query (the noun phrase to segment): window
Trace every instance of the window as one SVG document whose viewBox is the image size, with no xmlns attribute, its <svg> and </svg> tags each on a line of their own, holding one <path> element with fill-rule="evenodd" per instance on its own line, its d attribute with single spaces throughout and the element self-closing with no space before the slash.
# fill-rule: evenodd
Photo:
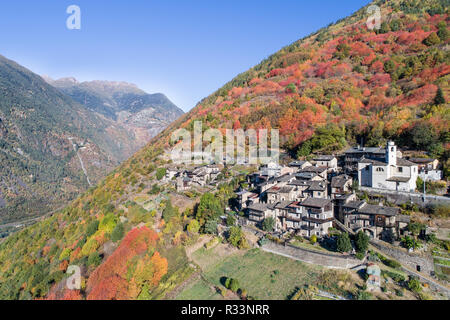
<svg viewBox="0 0 450 320">
<path fill-rule="evenodd" d="M 403 172 L 403 167 L 398 167 L 398 172 Z"/>
<path fill-rule="evenodd" d="M 377 167 L 376 170 L 378 172 L 384 172 L 384 169 L 381 167 Z"/>
</svg>

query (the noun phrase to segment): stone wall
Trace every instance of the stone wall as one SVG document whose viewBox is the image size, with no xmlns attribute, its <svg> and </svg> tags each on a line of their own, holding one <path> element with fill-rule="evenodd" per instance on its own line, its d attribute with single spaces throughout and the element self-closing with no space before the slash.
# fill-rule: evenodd
<svg viewBox="0 0 450 320">
<path fill-rule="evenodd" d="M 370 195 L 376 195 L 384 197 L 389 202 L 397 204 L 409 203 L 411 202 L 423 207 L 430 205 L 450 205 L 450 199 L 449 197 L 429 195 L 427 194 L 424 202 L 423 195 L 422 193 L 405 192 L 386 190 L 364 187 L 359 187 L 360 191 L 366 192 Z"/>
<path fill-rule="evenodd" d="M 410 268 L 410 269 L 419 271 L 416 267 L 420 266 L 420 272 L 429 276 L 434 272 L 434 264 L 432 258 L 406 252 L 400 249 L 395 248 L 388 245 L 375 240 L 370 240 L 370 244 L 376 248 L 383 252 L 387 255 L 397 260 L 402 264 Z"/>
<path fill-rule="evenodd" d="M 320 253 L 302 248 L 297 247 L 290 245 L 280 245 L 270 242 L 262 246 L 262 250 L 287 257 L 293 259 L 312 264 L 319 265 L 331 268 L 346 269 L 354 268 L 356 266 L 360 265 L 364 262 L 350 256 L 342 256 L 335 254 Z"/>
</svg>

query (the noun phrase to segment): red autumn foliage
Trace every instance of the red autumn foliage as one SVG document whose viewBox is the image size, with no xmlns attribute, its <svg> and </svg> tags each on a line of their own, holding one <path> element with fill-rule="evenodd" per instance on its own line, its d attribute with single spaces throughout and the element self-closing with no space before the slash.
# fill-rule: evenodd
<svg viewBox="0 0 450 320">
<path fill-rule="evenodd" d="M 414 90 L 405 97 L 399 102 L 399 106 L 414 106 L 432 102 L 436 94 L 437 90 L 437 86 L 433 84 L 427 84 L 415 90 Z"/>
<path fill-rule="evenodd" d="M 156 232 L 146 227 L 132 229 L 125 237 L 122 241 L 120 245 L 108 259 L 93 272 L 89 278 L 87 285 L 87 290 L 89 293 L 87 299 L 94 300 L 128 299 L 129 284 L 126 277 L 128 265 L 132 258 L 143 254 L 151 247 L 153 247 L 158 239 Z"/>
</svg>

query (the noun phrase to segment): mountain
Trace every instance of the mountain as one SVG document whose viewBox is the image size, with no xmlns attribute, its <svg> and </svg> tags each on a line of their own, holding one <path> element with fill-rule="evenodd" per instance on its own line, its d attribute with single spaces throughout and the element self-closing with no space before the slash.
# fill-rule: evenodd
<svg viewBox="0 0 450 320">
<path fill-rule="evenodd" d="M 0 190 L 0 224 L 34 217 L 60 207 L 98 181 L 121 162 L 129 157 L 150 139 L 147 131 L 139 134 L 139 126 L 134 130 L 133 124 L 146 119 L 146 113 L 151 114 L 150 107 L 141 101 L 153 100 L 161 112 L 166 104 L 169 108 L 165 115 L 166 122 L 158 121 L 153 130 L 159 130 L 168 123 L 169 119 L 175 120 L 178 109 L 159 96 L 148 98 L 146 94 L 137 89 L 130 90 L 131 86 L 117 85 L 116 92 L 122 92 L 118 100 L 123 101 L 128 100 L 134 104 L 131 108 L 125 109 L 124 102 L 120 106 L 126 114 L 122 122 L 111 118 L 93 109 L 84 107 L 57 89 L 45 82 L 42 78 L 12 61 L 0 56 Z M 104 90 L 98 92 L 106 92 L 116 84 L 103 84 Z M 135 96 L 129 98 L 134 92 Z"/>
<path fill-rule="evenodd" d="M 366 23 L 368 18 L 367 7 L 280 50 L 249 70 L 239 75 L 202 101 L 192 110 L 170 126 L 172 130 L 179 127 L 191 128 L 194 120 L 203 120 L 203 127 L 222 128 L 279 128 L 282 146 L 294 156 L 304 156 L 314 152 L 334 152 L 343 148 L 346 143 L 354 144 L 362 142 L 367 146 L 384 145 L 387 140 L 393 140 L 403 148 L 428 151 L 431 156 L 447 161 L 450 147 L 448 98 L 450 93 L 449 82 L 449 43 L 447 11 L 449 1 L 410 1 L 393 0 L 373 2 L 381 7 L 382 22 L 379 30 L 369 30 Z M 438 92 L 442 93 L 443 101 L 435 102 Z"/>
<path fill-rule="evenodd" d="M 145 144 L 153 137 L 164 129 L 170 123 L 181 116 L 184 112 L 171 102 L 165 95 L 160 93 L 152 94 L 148 94 L 137 87 L 136 85 L 124 82 L 97 81 L 83 82 L 79 82 L 74 78 L 64 78 L 57 80 L 44 76 L 43 78 L 50 84 L 57 88 L 85 107 L 115 121 L 126 129 L 135 136 L 141 147 Z"/>
<path fill-rule="evenodd" d="M 185 247 L 196 241 L 195 226 L 204 228 L 204 217 L 222 213 L 241 178 L 237 174 L 219 186 L 214 194 L 179 193 L 160 178 L 165 174 L 161 167 L 171 165 L 165 152 L 170 150 L 169 136 L 179 127 L 192 128 L 193 120 L 200 119 L 210 128 L 279 128 L 284 148 L 300 156 L 315 152 L 331 152 L 363 138 L 367 145 L 375 145 L 392 138 L 405 146 L 427 150 L 446 160 L 449 148 L 449 110 L 448 106 L 450 61 L 448 51 L 448 1 L 430 0 L 424 1 L 392 0 L 373 2 L 381 7 L 382 24 L 380 30 L 367 30 L 367 6 L 352 15 L 284 48 L 233 80 L 202 101 L 191 111 L 172 124 L 132 157 L 112 172 L 94 189 L 87 191 L 66 208 L 35 224 L 11 235 L 0 244 L 0 299 L 167 299 L 175 289 L 196 271 L 186 256 Z M 80 266 L 82 278 L 81 290 L 68 290 L 65 286 L 67 265 Z"/>
</svg>

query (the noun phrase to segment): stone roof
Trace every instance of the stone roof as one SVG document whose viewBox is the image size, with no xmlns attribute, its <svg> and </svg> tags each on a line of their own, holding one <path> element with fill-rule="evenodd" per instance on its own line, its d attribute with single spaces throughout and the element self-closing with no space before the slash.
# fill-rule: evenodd
<svg viewBox="0 0 450 320">
<path fill-rule="evenodd" d="M 281 176 L 276 179 L 278 183 L 279 182 L 286 182 L 294 178 L 294 174 L 286 174 L 282 176 Z"/>
<path fill-rule="evenodd" d="M 365 203 L 366 205 L 366 202 L 361 200 L 362 201 L 351 201 L 343 205 L 345 206 L 342 207 L 353 209 L 357 209 L 361 208 Z"/>
<path fill-rule="evenodd" d="M 366 153 L 381 154 L 385 154 L 385 152 L 386 152 L 384 148 L 376 147 L 365 147 L 361 148 L 353 147 L 348 149 L 344 152 L 347 154 L 348 153 L 357 153 L 355 154 L 362 153 Z"/>
<path fill-rule="evenodd" d="M 371 164 L 377 166 L 385 166 L 388 165 L 384 162 L 378 161 L 379 160 L 368 159 L 364 157 L 360 159 L 359 163 L 364 163 Z"/>
<path fill-rule="evenodd" d="M 249 206 L 248 207 L 249 210 L 257 211 L 262 212 L 269 210 L 266 204 L 258 203 L 254 203 Z"/>
<path fill-rule="evenodd" d="M 323 167 L 309 166 L 299 171 L 300 173 L 305 172 L 311 172 L 319 174 L 323 172 L 329 170 L 325 167 Z"/>
<path fill-rule="evenodd" d="M 326 183 L 323 181 L 307 181 L 307 183 L 309 186 L 308 191 L 325 191 L 326 189 Z"/>
<path fill-rule="evenodd" d="M 331 182 L 331 187 L 342 187 L 351 179 L 353 179 L 350 176 L 346 175 L 340 175 L 338 176 L 332 177 Z"/>
<path fill-rule="evenodd" d="M 294 167 L 300 167 L 307 163 L 309 161 L 293 161 L 289 163 L 289 166 Z"/>
<path fill-rule="evenodd" d="M 437 159 L 427 158 L 411 158 L 407 159 L 411 162 L 412 162 L 416 164 L 428 164 L 435 161 Z"/>
<path fill-rule="evenodd" d="M 397 208 L 387 207 L 383 206 L 366 204 L 362 208 L 358 209 L 358 212 L 362 214 L 376 215 L 393 216 L 397 215 L 399 213 L 399 209 Z"/>
<path fill-rule="evenodd" d="M 275 208 L 279 209 L 283 209 L 289 206 L 293 201 L 280 201 L 282 202 L 278 202 L 275 206 Z"/>
<path fill-rule="evenodd" d="M 330 155 L 319 155 L 314 158 L 315 161 L 330 161 L 336 158 L 334 157 L 336 156 Z"/>
<path fill-rule="evenodd" d="M 316 176 L 317 176 L 317 174 L 313 172 L 300 172 L 295 174 L 295 176 L 298 178 L 306 180 L 310 180 Z"/>
<path fill-rule="evenodd" d="M 245 189 L 243 189 L 241 190 L 237 192 L 236 191 L 236 195 L 243 195 L 247 193 L 249 193 L 249 191 Z"/>
<path fill-rule="evenodd" d="M 408 160 L 402 158 L 398 158 L 397 156 L 397 165 L 400 166 L 415 166 L 418 165 Z"/>
<path fill-rule="evenodd" d="M 310 198 L 306 198 L 301 204 L 303 206 L 314 207 L 318 208 L 322 208 L 326 206 L 331 203 L 331 199 L 315 198 L 308 197 Z"/>
<path fill-rule="evenodd" d="M 387 178 L 386 181 L 397 182 L 408 182 L 410 179 L 410 177 L 398 176 L 394 176 Z"/>
</svg>

